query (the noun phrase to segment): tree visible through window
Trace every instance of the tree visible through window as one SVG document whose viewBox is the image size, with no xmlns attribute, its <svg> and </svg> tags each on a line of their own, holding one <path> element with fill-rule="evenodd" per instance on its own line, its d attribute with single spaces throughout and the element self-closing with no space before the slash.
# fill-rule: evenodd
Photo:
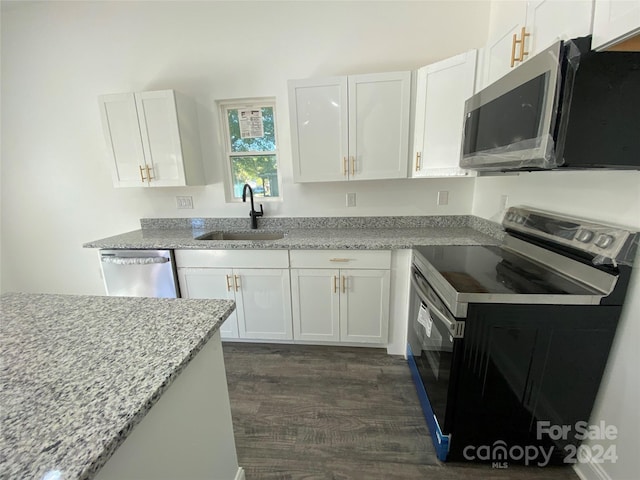
<svg viewBox="0 0 640 480">
<path fill-rule="evenodd" d="M 272 101 L 268 102 L 243 103 L 239 102 L 221 104 L 221 115 L 225 125 L 227 157 L 230 165 L 232 194 L 234 198 L 241 198 L 244 184 L 248 183 L 252 188 L 256 197 L 276 197 L 280 196 L 277 163 L 276 129 L 275 122 L 275 105 Z"/>
</svg>

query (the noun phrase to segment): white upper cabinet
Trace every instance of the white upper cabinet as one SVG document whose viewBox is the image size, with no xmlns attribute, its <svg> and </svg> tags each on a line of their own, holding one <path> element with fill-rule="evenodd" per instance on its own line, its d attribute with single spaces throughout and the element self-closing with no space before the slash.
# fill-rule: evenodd
<svg viewBox="0 0 640 480">
<path fill-rule="evenodd" d="M 483 88 L 490 84 L 537 53 L 543 50 L 558 40 L 590 35 L 591 31 L 593 0 L 535 0 L 529 1 L 520 0 L 512 2 L 492 2 L 489 40 L 484 50 L 482 84 Z"/>
<path fill-rule="evenodd" d="M 410 72 L 386 73 L 304 80 L 289 81 L 289 100 L 294 170 L 294 181 L 299 182 L 311 182 L 407 178 L 406 164 L 408 151 L 411 76 Z"/>
<path fill-rule="evenodd" d="M 205 183 L 201 158 L 197 118 L 194 104 L 187 98 L 171 90 L 106 95 L 99 97 L 103 129 L 107 148 L 111 162 L 114 187 L 147 187 L 199 185 Z"/>
<path fill-rule="evenodd" d="M 473 174 L 459 167 L 460 153 L 462 139 L 465 101 L 474 94 L 477 56 L 477 50 L 470 51 L 419 69 L 417 73 L 417 84 L 413 152 L 410 168 L 412 177 L 465 176 Z"/>
<path fill-rule="evenodd" d="M 289 100 L 294 169 L 294 178 L 296 182 L 315 181 L 340 181 L 346 179 L 348 148 L 348 120 L 347 77 L 341 77 L 321 79 L 289 81 Z"/>
<path fill-rule="evenodd" d="M 640 34 L 640 0 L 596 0 L 595 3 L 593 23 L 593 33 L 592 48 L 600 50 L 608 48 L 618 43 L 636 35 Z"/>
<path fill-rule="evenodd" d="M 537 0 L 527 2 L 526 31 L 529 35 L 527 48 L 530 52 L 529 57 L 547 48 L 558 40 L 564 40 L 589 35 L 591 31 L 593 0 Z"/>
<path fill-rule="evenodd" d="M 410 114 L 411 72 L 398 72 L 352 76 L 348 77 L 349 113 L 349 178 L 359 180 L 407 178 L 407 163 Z"/>
<path fill-rule="evenodd" d="M 525 25 L 526 19 L 527 2 L 523 0 L 519 0 L 512 2 L 503 2 L 493 1 L 491 5 L 491 12 L 489 38 L 483 53 L 482 80 L 482 89 L 505 74 L 516 65 L 516 60 L 522 51 L 518 48 L 520 44 L 514 44 L 514 35 L 517 42 L 522 34 L 522 29 Z"/>
</svg>

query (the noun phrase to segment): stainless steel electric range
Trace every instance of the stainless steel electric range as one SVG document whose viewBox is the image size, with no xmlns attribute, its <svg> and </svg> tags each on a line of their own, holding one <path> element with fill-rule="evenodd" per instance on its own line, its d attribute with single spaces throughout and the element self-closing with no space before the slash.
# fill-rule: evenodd
<svg viewBox="0 0 640 480">
<path fill-rule="evenodd" d="M 626 292 L 639 236 L 630 230 L 523 207 L 513 207 L 508 210 L 503 221 L 506 236 L 501 246 L 440 246 L 418 247 L 413 250 L 412 286 L 407 355 L 419 396 L 438 456 L 442 460 L 508 461 L 539 465 L 571 461 L 571 454 L 580 443 L 580 426 L 588 421 L 605 367 Z M 567 435 L 550 435 L 550 427 L 566 426 Z"/>
</svg>

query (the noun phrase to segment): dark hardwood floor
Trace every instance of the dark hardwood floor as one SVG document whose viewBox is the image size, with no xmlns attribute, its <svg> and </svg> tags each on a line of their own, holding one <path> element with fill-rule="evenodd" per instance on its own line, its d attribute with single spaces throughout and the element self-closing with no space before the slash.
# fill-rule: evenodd
<svg viewBox="0 0 640 480">
<path fill-rule="evenodd" d="M 439 463 L 435 454 L 406 361 L 399 357 L 389 357 L 383 349 L 336 347 L 224 343 L 224 353 L 239 464 L 244 468 L 247 480 L 277 479 L 288 480 L 336 479 L 343 480 L 410 480 L 489 479 L 540 480 L 579 479 L 569 467 L 550 467 L 544 468 L 511 466 L 506 469 L 493 469 L 490 465 Z"/>
</svg>

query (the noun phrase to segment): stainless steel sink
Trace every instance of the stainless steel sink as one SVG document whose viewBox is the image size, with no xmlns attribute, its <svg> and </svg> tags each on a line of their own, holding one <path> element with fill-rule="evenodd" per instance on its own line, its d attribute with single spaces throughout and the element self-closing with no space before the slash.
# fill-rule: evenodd
<svg viewBox="0 0 640 480">
<path fill-rule="evenodd" d="M 284 238 L 285 233 L 281 232 L 235 232 L 213 231 L 194 238 L 197 240 L 202 240 L 207 241 L 216 240 L 220 241 L 223 240 L 234 241 L 232 240 L 243 241 L 241 240 L 255 241 L 276 240 Z"/>
</svg>

